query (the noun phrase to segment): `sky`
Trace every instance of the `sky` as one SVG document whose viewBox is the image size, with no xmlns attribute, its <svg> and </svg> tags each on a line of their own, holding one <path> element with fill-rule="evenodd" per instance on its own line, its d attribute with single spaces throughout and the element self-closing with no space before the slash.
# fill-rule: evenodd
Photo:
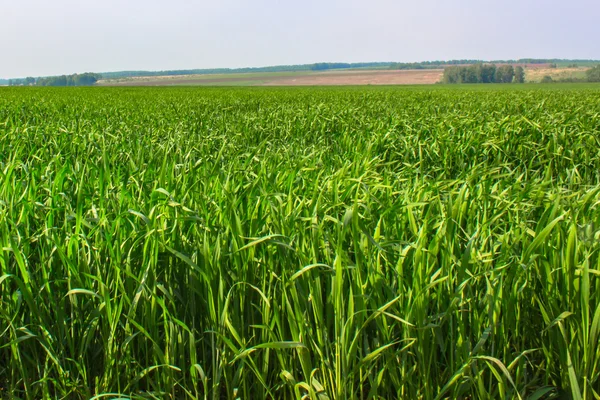
<svg viewBox="0 0 600 400">
<path fill-rule="evenodd" d="M 383 0 L 210 0 L 0 0 L 0 78 L 130 70 L 155 70 L 282 65 L 321 62 L 357 62 L 380 61 L 410 62 L 432 60 L 467 59 L 565 58 L 600 59 L 600 0 L 429 0 L 425 1 Z"/>
</svg>

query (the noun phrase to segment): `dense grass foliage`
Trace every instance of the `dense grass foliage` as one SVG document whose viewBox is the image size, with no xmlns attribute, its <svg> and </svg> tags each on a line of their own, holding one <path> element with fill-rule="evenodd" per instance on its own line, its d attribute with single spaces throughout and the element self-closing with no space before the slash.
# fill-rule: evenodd
<svg viewBox="0 0 600 400">
<path fill-rule="evenodd" d="M 1 89 L 0 99 L 0 398 L 253 398 L 374 399 L 403 398 L 599 398 L 600 381 L 600 88 L 591 86 L 549 88 L 526 86 L 521 90 L 488 88 L 222 89 Z"/>
</svg>

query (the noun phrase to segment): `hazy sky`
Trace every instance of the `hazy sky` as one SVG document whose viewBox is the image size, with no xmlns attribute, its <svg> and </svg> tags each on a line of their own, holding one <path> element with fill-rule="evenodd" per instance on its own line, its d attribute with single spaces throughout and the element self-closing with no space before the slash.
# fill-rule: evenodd
<svg viewBox="0 0 600 400">
<path fill-rule="evenodd" d="M 413 61 L 462 58 L 495 59 L 528 57 L 541 58 L 600 58 L 600 0 L 394 0 L 308 0 L 298 1 L 258 0 L 101 0 L 0 0 L 0 77 L 7 78 L 75 73 L 141 69 L 148 70 L 258 66 L 335 61 L 349 62 L 368 61 Z"/>
</svg>

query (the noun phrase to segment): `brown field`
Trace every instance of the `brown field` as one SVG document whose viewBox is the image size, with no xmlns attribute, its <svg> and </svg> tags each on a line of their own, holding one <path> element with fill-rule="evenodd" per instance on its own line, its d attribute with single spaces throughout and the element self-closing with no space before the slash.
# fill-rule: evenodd
<svg viewBox="0 0 600 400">
<path fill-rule="evenodd" d="M 265 86 L 279 85 L 294 86 L 327 85 L 399 85 L 422 84 L 434 84 L 442 78 L 443 70 L 439 70 L 404 70 L 400 71 L 396 70 L 374 71 L 352 71 L 332 72 L 316 73 L 304 76 L 289 77 L 281 78 L 273 82 L 264 83 Z"/>
<path fill-rule="evenodd" d="M 227 85 L 236 86 L 290 86 L 335 85 L 400 85 L 423 84 L 434 84 L 440 80 L 444 69 L 432 69 L 430 70 L 357 70 L 316 72 L 274 73 L 270 74 L 260 73 L 204 75 L 163 76 L 149 77 L 140 77 L 111 80 L 101 80 L 98 84 L 102 86 L 159 86 L 188 85 L 223 86 Z"/>
</svg>

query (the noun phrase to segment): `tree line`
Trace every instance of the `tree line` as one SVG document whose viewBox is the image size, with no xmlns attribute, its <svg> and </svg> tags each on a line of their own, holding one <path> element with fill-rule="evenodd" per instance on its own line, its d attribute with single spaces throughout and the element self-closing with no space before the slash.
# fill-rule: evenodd
<svg viewBox="0 0 600 400">
<path fill-rule="evenodd" d="M 428 61 L 403 63 L 393 63 L 390 65 L 390 69 L 398 70 L 419 69 L 437 69 L 449 66 L 454 66 L 480 64 L 513 64 L 511 65 L 520 64 L 548 64 L 552 68 L 557 68 L 557 66 L 593 66 L 597 64 L 597 60 L 582 59 L 578 60 L 562 59 L 545 59 L 524 58 L 520 59 L 492 60 L 465 59 Z"/>
<path fill-rule="evenodd" d="M 83 86 L 92 86 L 101 78 L 101 74 L 89 73 L 84 73 L 82 74 L 77 74 L 48 77 L 43 77 L 37 78 L 29 77 L 22 79 L 12 79 L 8 81 L 8 86 Z"/>
<path fill-rule="evenodd" d="M 485 64 L 480 63 L 467 66 L 455 66 L 447 67 L 444 71 L 442 82 L 451 84 L 466 83 L 524 83 L 525 79 L 525 75 L 523 67 L 519 66 L 505 65 L 496 66 L 495 64 Z"/>
</svg>

